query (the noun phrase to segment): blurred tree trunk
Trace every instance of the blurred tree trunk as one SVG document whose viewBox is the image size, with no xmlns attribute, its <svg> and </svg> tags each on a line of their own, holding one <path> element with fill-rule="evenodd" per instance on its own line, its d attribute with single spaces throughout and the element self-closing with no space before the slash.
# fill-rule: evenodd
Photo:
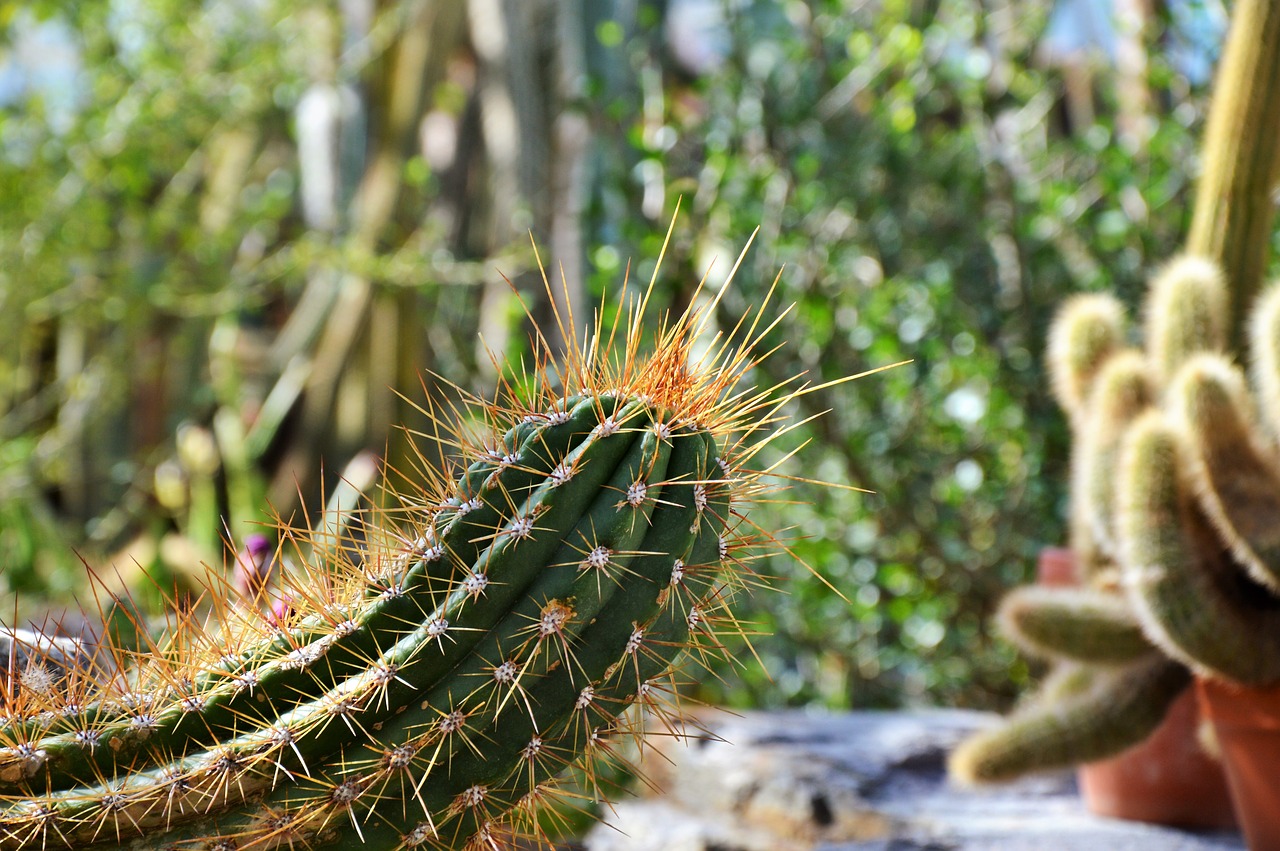
<svg viewBox="0 0 1280 851">
<path fill-rule="evenodd" d="M 490 220 L 486 229 L 492 247 L 533 238 L 541 253 L 552 285 L 549 303 L 536 271 L 527 273 L 511 282 L 525 299 L 554 352 L 568 343 L 553 316 L 576 317 L 580 325 L 584 318 L 585 250 L 581 221 L 588 190 L 586 166 L 591 130 L 582 108 L 586 89 L 585 46 L 587 34 L 580 2 L 544 0 L 471 0 L 468 6 L 472 40 L 479 62 L 478 96 L 480 100 L 482 137 L 489 164 Z M 487 346 L 500 356 L 505 351 L 512 294 L 506 282 L 499 280 L 486 284 L 482 297 L 481 332 Z"/>
<path fill-rule="evenodd" d="M 420 330 L 412 291 L 378 292 L 367 278 L 354 273 L 344 273 L 316 343 L 313 366 L 305 388 L 299 430 L 269 492 L 273 504 L 286 515 L 300 494 L 312 496 L 320 471 L 315 468 L 317 457 L 346 458 L 363 448 L 386 449 L 388 465 L 402 470 L 407 464 L 404 436 L 390 427 L 407 419 L 405 407 L 394 392 L 412 387 L 423 365 L 417 356 Z M 416 148 L 420 122 L 429 93 L 445 78 L 446 64 L 462 38 L 464 8 L 451 0 L 423 0 L 413 6 L 409 18 L 375 69 L 370 85 L 370 154 L 351 206 L 349 244 L 358 254 L 373 254 L 390 239 L 403 184 L 404 165 Z M 380 3 L 380 14 L 394 14 L 393 3 Z"/>
</svg>

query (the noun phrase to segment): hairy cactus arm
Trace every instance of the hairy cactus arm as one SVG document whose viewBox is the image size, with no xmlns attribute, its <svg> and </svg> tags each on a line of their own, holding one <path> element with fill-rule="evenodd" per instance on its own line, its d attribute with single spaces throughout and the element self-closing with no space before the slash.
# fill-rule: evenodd
<svg viewBox="0 0 1280 851">
<path fill-rule="evenodd" d="M 1198 352 L 1223 352 L 1227 346 L 1230 304 L 1226 284 L 1220 269 L 1210 260 L 1192 255 L 1174 259 L 1160 271 L 1152 282 L 1145 307 L 1144 340 L 1158 386 L 1167 386 L 1182 363 Z"/>
<path fill-rule="evenodd" d="M 1280 615 L 1263 589 L 1249 582 L 1230 559 L 1197 504 L 1186 470 L 1186 439 L 1157 412 L 1150 412 L 1136 421 L 1125 440 L 1118 480 L 1119 525 L 1124 587 L 1150 638 L 1163 650 L 1200 673 L 1255 684 L 1280 680 Z"/>
<path fill-rule="evenodd" d="M 1090 688 L 1066 698 L 1033 702 L 991 730 L 984 731 L 962 742 L 951 754 L 948 765 L 951 776 L 960 783 L 969 784 L 1004 782 L 1032 772 L 1058 769 L 1111 756 L 1145 739 L 1161 723 L 1169 706 L 1188 685 L 1191 678 L 1184 666 L 1156 655 L 1122 668 L 1096 671 Z"/>
<path fill-rule="evenodd" d="M 1275 592 L 1280 592 L 1280 456 L 1259 431 L 1243 373 L 1223 356 L 1202 354 L 1185 363 L 1167 394 L 1171 420 L 1189 436 L 1186 467 L 1201 508 L 1237 561 L 1253 579 Z"/>
<path fill-rule="evenodd" d="M 1063 588 L 1028 586 L 1011 591 L 1001 603 L 997 617 L 1002 632 L 1022 650 L 1038 657 L 1107 665 L 1127 664 L 1152 652 L 1154 648 L 1145 636 L 1137 617 L 1126 599 L 1121 595 L 1085 588 Z"/>
<path fill-rule="evenodd" d="M 1075 423 L 1084 414 L 1094 380 L 1107 360 L 1124 346 L 1126 320 L 1124 306 L 1109 293 L 1075 295 L 1059 309 L 1049 330 L 1046 355 L 1051 387 L 1059 404 Z"/>
</svg>

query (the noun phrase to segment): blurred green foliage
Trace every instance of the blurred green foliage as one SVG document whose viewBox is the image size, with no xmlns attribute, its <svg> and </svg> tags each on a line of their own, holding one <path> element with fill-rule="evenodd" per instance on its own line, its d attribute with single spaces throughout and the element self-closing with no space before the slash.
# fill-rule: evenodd
<svg viewBox="0 0 1280 851">
<path fill-rule="evenodd" d="M 527 228 L 546 249 L 581 250 L 590 294 L 615 293 L 629 260 L 632 279 L 647 282 L 677 196 L 684 211 L 659 280 L 659 301 L 680 309 L 705 271 L 717 286 L 754 228 L 761 230 L 721 309 L 726 323 L 765 298 L 776 277 L 775 304 L 795 306 L 767 342 L 785 344 L 752 376 L 769 385 L 803 373 L 816 384 L 908 358 L 910 365 L 802 397 L 789 412 L 799 418 L 831 410 L 772 449 L 778 455 L 809 440 L 786 474 L 874 490 L 873 496 L 801 482 L 751 518 L 789 542 L 789 553 L 754 565 L 779 591 L 746 595 L 740 613 L 763 667 L 731 636 L 723 680 L 699 685 L 702 698 L 738 705 L 820 702 L 835 707 L 927 702 L 988 706 L 1007 702 L 1026 680 L 1025 665 L 989 635 L 986 618 L 1002 590 L 1029 577 L 1039 547 L 1062 542 L 1067 433 L 1047 394 L 1039 357 L 1051 309 L 1069 291 L 1112 288 L 1132 304 L 1148 271 L 1175 251 L 1184 228 L 1203 95 L 1161 62 L 1162 20 L 1153 18 L 1142 37 L 1151 58 L 1142 81 L 1153 105 L 1130 133 L 1106 72 L 1095 78 L 1096 122 L 1066 127 L 1061 78 L 1034 61 L 1048 4 L 967 0 L 820 1 L 728 4 L 715 67 L 693 72 L 674 61 L 666 34 L 676 3 L 541 4 L 573 19 L 543 44 L 562 64 L 581 56 L 583 89 L 558 94 L 560 108 L 582 114 L 590 135 L 579 206 L 546 212 L 537 192 L 559 173 L 554 160 L 514 171 L 483 127 L 489 49 L 477 12 L 420 98 L 421 140 L 453 139 L 452 160 L 414 137 L 396 166 L 394 211 L 372 239 L 356 240 L 357 212 L 327 232 L 304 221 L 296 108 L 312 85 L 342 85 L 363 96 L 370 118 L 344 156 L 368 167 L 339 175 L 347 196 L 370 179 L 402 41 L 422 3 L 374 3 L 375 21 L 356 39 L 334 7 L 284 0 L 190 4 L 149 0 L 40 7 L 79 49 L 72 107 L 49 105 L 34 88 L 0 113 L 0 548 L 7 590 L 55 592 L 75 585 L 74 547 L 96 564 L 131 541 L 152 541 L 144 566 L 223 558 L 215 538 L 261 516 L 271 482 L 288 484 L 290 449 L 333 478 L 357 449 L 386 449 L 386 424 L 366 423 L 346 440 L 309 440 L 311 387 L 270 406 L 301 379 L 289 370 L 324 356 L 312 333 L 285 358 L 278 350 L 324 275 L 370 282 L 373 316 L 413 323 L 415 363 L 485 396 L 495 380 L 475 335 L 497 333 L 508 356 L 519 358 L 522 317 L 493 266 L 511 275 L 536 313 L 545 309 L 528 277 Z M 330 429 L 342 430 L 351 381 L 385 388 L 374 333 L 366 357 L 343 362 Z M 554 124 L 522 115 L 516 98 L 517 154 L 557 149 Z M 31 34 L 39 14 L 1 5 L 6 56 Z M 557 242 L 556 212 L 573 214 L 581 243 Z M 478 2 L 516 20 L 529 6 Z"/>
<path fill-rule="evenodd" d="M 779 269 L 777 301 L 797 307 L 772 342 L 785 343 L 759 370 L 767 382 L 801 374 L 816 384 L 907 358 L 912 364 L 803 398 L 796 416 L 831 411 L 794 438 L 811 440 L 790 474 L 873 489 L 871 497 L 796 482 L 786 501 L 751 519 L 766 529 L 790 529 L 791 553 L 758 564 L 782 593 L 754 593 L 743 614 L 762 634 L 751 642 L 764 665 L 747 664 L 704 692 L 709 700 L 751 705 L 815 701 L 834 706 L 883 706 L 911 702 L 991 706 L 1008 700 L 1025 681 L 1026 666 L 989 634 L 987 618 L 1000 590 L 1030 577 L 1039 548 L 1062 543 L 1068 439 L 1047 391 L 1041 361 L 1045 329 L 1055 305 L 1072 290 L 1111 289 L 1133 304 L 1148 271 L 1175 253 L 1185 228 L 1202 97 L 1160 62 L 1160 21 L 1147 34 L 1152 59 L 1147 78 L 1161 112 L 1142 118 L 1150 134 L 1140 147 L 1120 139 L 1107 77 L 1098 81 L 1098 123 L 1067 133 L 1059 114 L 1059 80 L 1032 63 L 1046 3 L 880 2 L 759 4 L 734 21 L 732 49 L 719 73 L 670 92 L 660 144 L 643 148 L 640 155 L 668 173 L 699 227 L 685 249 L 687 268 L 701 272 L 714 255 L 723 275 L 745 234 L 761 226 L 749 259 L 725 303 L 726 320 L 763 298 Z M 629 236 L 631 256 L 654 257 L 655 238 L 611 210 L 634 210 L 644 202 L 633 181 L 611 187 L 630 201 L 601 205 L 602 232 Z M 752 658 L 736 641 L 729 657 Z"/>
</svg>

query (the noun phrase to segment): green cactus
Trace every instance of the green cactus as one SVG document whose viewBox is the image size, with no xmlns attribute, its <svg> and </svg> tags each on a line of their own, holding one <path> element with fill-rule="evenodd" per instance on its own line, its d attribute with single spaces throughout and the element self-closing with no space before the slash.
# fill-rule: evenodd
<svg viewBox="0 0 1280 851">
<path fill-rule="evenodd" d="M 606 756 L 630 706 L 661 708 L 680 654 L 715 652 L 714 621 L 747 540 L 731 521 L 760 486 L 746 464 L 761 445 L 760 416 L 774 417 L 770 396 L 736 390 L 755 343 L 721 343 L 697 366 L 692 347 L 708 316 L 698 311 L 662 328 L 652 354 L 640 356 L 640 324 L 632 311 L 618 356 L 608 350 L 608 328 L 580 349 L 571 348 L 557 375 L 542 370 L 529 384 L 542 389 L 531 403 L 480 406 L 493 435 L 479 443 L 441 421 L 441 446 L 459 448 L 464 464 L 360 523 L 359 546 L 317 549 L 330 561 L 307 564 L 284 585 L 285 613 L 218 590 L 219 623 L 191 621 L 137 654 L 118 651 L 74 664 L 35 651 L 0 690 L 0 849 L 55 849 L 108 844 L 134 848 L 344 847 L 363 840 L 370 848 L 487 848 L 495 836 L 532 830 L 563 769 L 583 757 Z"/>
<path fill-rule="evenodd" d="M 1143 353 L 1115 348 L 1092 369 L 1085 407 L 1070 412 L 1077 445 L 1073 461 L 1073 543 L 1083 539 L 1085 587 L 1074 589 L 1027 588 L 1011 592 L 1001 606 L 998 620 L 1005 634 L 1027 653 L 1052 660 L 1071 660 L 1073 682 L 1114 682 L 1117 691 L 1153 646 L 1195 673 L 1253 685 L 1280 682 L 1280 459 L 1274 436 L 1259 421 L 1243 374 L 1222 351 L 1226 344 L 1227 295 L 1221 274 L 1207 261 L 1184 257 L 1171 264 L 1154 280 L 1146 308 L 1146 347 Z M 995 779 L 1103 755 L 1079 742 L 1105 728 L 1111 753 L 1137 742 L 1150 728 L 1084 716 L 1093 705 L 1046 683 L 1029 711 L 1016 713 L 1005 725 L 965 743 L 954 769 L 969 780 Z M 1279 286 L 1260 298 L 1252 321 L 1253 381 L 1273 419 L 1280 385 L 1280 290 Z M 1147 720 L 1160 717 L 1172 696 L 1160 689 L 1145 710 Z M 1058 322 L 1078 321 L 1074 303 L 1064 306 Z M 1134 679 L 1134 694 L 1145 694 Z"/>
<path fill-rule="evenodd" d="M 1061 663 L 1029 710 L 961 745 L 952 763 L 953 774 L 968 780 L 1006 779 L 1020 773 L 1114 754 L 1146 735 L 1188 681 L 1187 666 L 1202 675 L 1255 684 L 1280 682 L 1280 569 L 1280 467 L 1275 442 L 1280 436 L 1280 287 L 1253 299 L 1269 259 L 1280 148 L 1272 131 L 1280 91 L 1274 84 L 1276 55 L 1274 4 L 1250 0 L 1235 11 L 1211 107 L 1186 256 L 1175 260 L 1157 275 L 1149 290 L 1145 313 L 1145 367 L 1121 367 L 1137 392 L 1142 371 L 1151 377 L 1145 391 L 1153 410 L 1138 414 L 1140 392 L 1106 414 L 1105 400 L 1120 401 L 1115 392 L 1088 393 L 1119 347 L 1108 342 L 1114 331 L 1098 335 L 1069 333 L 1078 309 L 1071 301 L 1060 310 L 1047 354 L 1056 395 L 1069 416 L 1076 443 L 1073 459 L 1071 537 L 1088 589 L 1124 595 L 1150 642 L 1172 657 L 1153 669 L 1136 662 L 1120 671 L 1094 663 Z M 1006 605 L 1019 612 L 1007 628 L 1023 643 L 1049 655 L 1070 656 L 1081 642 L 1076 630 L 1092 601 L 1073 609 L 1060 597 L 1027 595 Z M 1242 380 L 1228 358 L 1248 327 L 1254 383 L 1260 399 L 1262 426 L 1256 423 Z M 1088 682 L 1110 683 L 1100 701 L 1080 697 Z M 1115 720 L 1121 705 L 1142 723 Z M 1072 339 L 1082 339 L 1075 357 L 1064 355 Z M 1095 736 L 1100 728 L 1119 735 Z"/>
<path fill-rule="evenodd" d="M 1071 469 L 1071 543 L 1080 563 L 1079 589 L 1018 589 L 1007 596 L 997 616 L 1003 632 L 1028 654 L 1071 664 L 1072 680 L 1118 691 L 1134 688 L 1125 712 L 1144 719 L 1143 724 L 1123 722 L 1107 713 L 1086 719 L 1098 706 L 1046 685 L 1030 708 L 964 745 L 954 770 L 970 780 L 995 779 L 1107 755 L 1135 742 L 1133 735 L 1162 716 L 1175 693 L 1145 690 L 1137 677 L 1155 647 L 1201 673 L 1231 664 L 1231 676 L 1272 677 L 1253 657 L 1270 649 L 1245 650 L 1245 642 L 1268 616 L 1265 602 L 1234 562 L 1246 564 L 1257 580 L 1273 582 L 1269 566 L 1280 563 L 1280 523 L 1276 523 L 1280 463 L 1254 426 L 1242 377 L 1222 355 L 1228 338 L 1228 294 L 1220 270 L 1202 258 L 1180 257 L 1155 276 L 1144 309 L 1144 350 L 1125 349 L 1124 313 L 1111 297 L 1074 299 L 1061 308 L 1050 335 L 1050 367 L 1056 394 L 1069 416 L 1075 440 Z M 1244 619 L 1224 632 L 1220 620 L 1230 611 Z M 1260 319 L 1253 326 L 1261 339 L 1273 326 Z M 1180 421 L 1176 438 L 1166 420 Z M 1180 625 L 1166 628 L 1165 617 Z"/>
</svg>

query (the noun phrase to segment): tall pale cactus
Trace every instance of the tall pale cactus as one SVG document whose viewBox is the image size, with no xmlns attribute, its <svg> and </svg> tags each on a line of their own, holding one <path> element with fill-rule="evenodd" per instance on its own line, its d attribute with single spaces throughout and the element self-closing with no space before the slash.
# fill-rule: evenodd
<svg viewBox="0 0 1280 851">
<path fill-rule="evenodd" d="M 610 755 L 631 707 L 660 708 L 672 698 L 676 660 L 690 647 L 713 652 L 718 618 L 741 573 L 743 549 L 762 543 L 740 520 L 762 484 L 750 465 L 782 400 L 739 386 L 759 338 L 755 322 L 744 324 L 745 338 L 718 341 L 701 359 L 693 351 L 715 305 L 711 303 L 663 326 L 645 354 L 640 305 L 532 376 L 533 398 L 474 405 L 458 418 L 436 415 L 438 447 L 461 458 L 458 465 L 354 526 L 360 533 L 286 577 L 284 612 L 220 591 L 208 620 L 190 621 L 144 652 L 107 651 L 92 657 L 35 648 L 9 670 L 0 701 L 0 849 L 68 849 L 98 845 L 212 851 L 275 847 L 491 848 L 499 837 L 533 832 L 565 766 Z"/>
</svg>

